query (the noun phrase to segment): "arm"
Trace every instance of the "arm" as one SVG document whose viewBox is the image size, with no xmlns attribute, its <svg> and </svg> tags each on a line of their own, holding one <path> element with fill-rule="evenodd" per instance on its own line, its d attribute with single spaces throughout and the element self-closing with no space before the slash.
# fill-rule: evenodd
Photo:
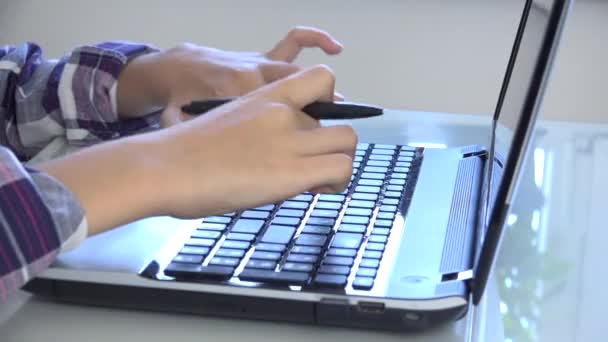
<svg viewBox="0 0 608 342">
<path fill-rule="evenodd" d="M 48 266 L 60 251 L 77 245 L 87 234 L 87 224 L 82 209 L 71 192 L 60 183 L 45 174 L 24 168 L 14 154 L 4 147 L 0 147 L 0 303 L 32 277 Z"/>
</svg>

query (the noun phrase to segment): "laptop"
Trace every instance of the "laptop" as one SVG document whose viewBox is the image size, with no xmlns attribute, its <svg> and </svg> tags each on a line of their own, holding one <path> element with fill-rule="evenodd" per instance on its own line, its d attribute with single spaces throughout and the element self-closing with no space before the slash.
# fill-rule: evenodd
<svg viewBox="0 0 608 342">
<path fill-rule="evenodd" d="M 168 217 L 148 218 L 88 239 L 76 249 L 61 254 L 50 268 L 24 287 L 29 292 L 71 303 L 205 315 L 396 331 L 410 331 L 428 329 L 460 319 L 481 300 L 496 257 L 505 223 L 515 194 L 571 0 L 529 1 L 525 4 L 493 118 L 487 146 L 466 146 L 455 148 L 412 147 L 398 142 L 391 144 L 360 143 L 357 147 L 351 182 L 345 192 L 333 194 L 304 193 L 284 201 L 246 210 L 192 220 L 180 220 Z"/>
</svg>

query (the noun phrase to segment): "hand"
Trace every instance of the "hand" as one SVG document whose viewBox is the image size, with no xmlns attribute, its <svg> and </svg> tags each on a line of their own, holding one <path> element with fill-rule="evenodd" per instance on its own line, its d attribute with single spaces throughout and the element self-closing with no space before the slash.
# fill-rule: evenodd
<svg viewBox="0 0 608 342">
<path fill-rule="evenodd" d="M 186 218 L 196 218 L 276 202 L 309 190 L 331 192 L 341 191 L 349 181 L 357 138 L 350 126 L 320 127 L 320 123 L 301 111 L 305 105 L 318 100 L 328 100 L 333 96 L 334 76 L 326 67 L 315 67 L 292 75 L 268 85 L 204 115 L 168 128 L 98 144 L 38 165 L 40 169 L 61 182 L 76 195 L 85 211 L 90 235 L 146 217 L 164 215 Z"/>
<path fill-rule="evenodd" d="M 227 51 L 185 43 L 165 51 L 136 58 L 125 67 L 118 80 L 118 111 L 124 116 L 137 116 L 170 106 L 178 108 L 194 100 L 201 100 L 212 98 L 244 95 L 264 85 L 285 77 L 299 70 L 298 66 L 292 63 L 305 47 L 316 47 L 331 55 L 341 53 L 342 46 L 327 33 L 313 28 L 299 27 L 293 29 L 267 53 L 237 52 Z M 187 117 L 180 116 L 174 111 L 163 114 L 163 125 L 168 126 L 176 123 Z"/>
<path fill-rule="evenodd" d="M 350 126 L 320 127 L 319 122 L 301 111 L 304 106 L 316 100 L 331 100 L 333 95 L 334 75 L 325 67 L 316 67 L 296 74 L 260 89 L 234 102 L 201 116 L 162 132 L 161 155 L 166 166 L 163 192 L 165 200 L 163 207 L 168 209 L 167 214 L 183 217 L 199 217 L 203 214 L 214 214 L 276 202 L 309 190 L 332 192 L 342 191 L 350 179 L 357 138 Z"/>
</svg>

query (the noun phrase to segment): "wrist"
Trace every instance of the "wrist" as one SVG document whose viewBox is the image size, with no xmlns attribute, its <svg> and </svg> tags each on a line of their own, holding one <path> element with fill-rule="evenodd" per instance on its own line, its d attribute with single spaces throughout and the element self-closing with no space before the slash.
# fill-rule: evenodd
<svg viewBox="0 0 608 342">
<path fill-rule="evenodd" d="M 168 95 L 168 91 L 163 80 L 160 72 L 162 56 L 160 52 L 154 52 L 148 54 L 142 55 L 135 58 L 125 65 L 119 76 L 117 82 L 116 99 L 118 116 L 122 118 L 133 118 L 142 116 L 159 110 L 166 106 Z"/>
</svg>

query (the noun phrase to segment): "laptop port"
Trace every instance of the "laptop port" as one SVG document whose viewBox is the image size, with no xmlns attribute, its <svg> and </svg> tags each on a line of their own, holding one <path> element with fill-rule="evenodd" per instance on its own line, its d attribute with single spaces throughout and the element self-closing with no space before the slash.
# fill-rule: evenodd
<svg viewBox="0 0 608 342">
<path fill-rule="evenodd" d="M 357 308 L 359 312 L 369 314 L 380 314 L 384 313 L 385 309 L 385 307 L 384 303 L 368 302 L 358 302 Z"/>
</svg>

